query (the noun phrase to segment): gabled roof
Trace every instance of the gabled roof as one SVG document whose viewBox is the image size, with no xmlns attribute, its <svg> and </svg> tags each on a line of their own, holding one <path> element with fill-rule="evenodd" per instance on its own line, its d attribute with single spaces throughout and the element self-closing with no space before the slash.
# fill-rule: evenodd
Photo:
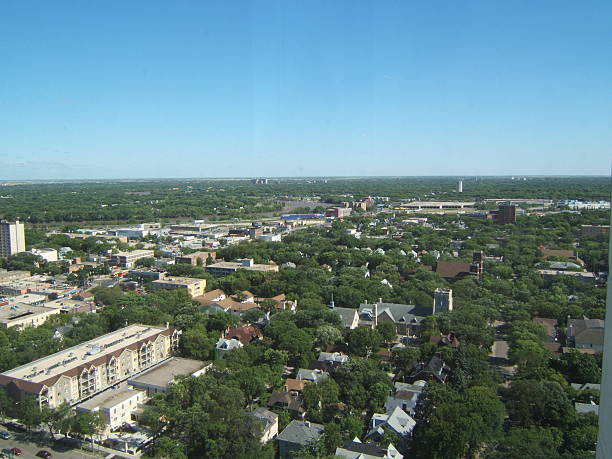
<svg viewBox="0 0 612 459">
<path fill-rule="evenodd" d="M 259 407 L 251 413 L 253 416 L 262 421 L 267 425 L 275 423 L 278 419 L 278 415 L 262 407 Z"/>
<path fill-rule="evenodd" d="M 306 421 L 300 421 L 294 420 L 278 435 L 277 440 L 300 445 L 305 446 L 318 439 L 324 432 L 324 426 Z"/>
<path fill-rule="evenodd" d="M 329 373 L 318 369 L 313 370 L 307 369 L 299 369 L 296 379 L 317 382 L 328 377 L 329 377 Z"/>
<path fill-rule="evenodd" d="M 416 425 L 416 421 L 411 416 L 398 406 L 396 406 L 390 414 L 381 414 L 375 413 L 372 417 L 372 421 L 373 429 L 365 436 L 368 438 L 374 435 L 383 435 L 386 428 L 390 429 L 399 435 L 405 435 L 411 432 Z"/>
<path fill-rule="evenodd" d="M 357 309 L 351 308 L 336 307 L 332 310 L 338 314 L 339 314 L 342 324 L 346 329 L 352 326 L 358 313 Z"/>
<path fill-rule="evenodd" d="M 225 338 L 230 339 L 238 339 L 241 343 L 245 345 L 256 339 L 263 337 L 262 331 L 258 328 L 251 325 L 246 325 L 240 327 L 229 330 L 225 335 Z"/>
<path fill-rule="evenodd" d="M 268 407 L 272 408 L 275 407 L 285 407 L 290 410 L 300 413 L 304 412 L 302 405 L 302 400 L 298 395 L 294 395 L 290 392 L 274 390 L 272 393 L 268 402 Z"/>
</svg>

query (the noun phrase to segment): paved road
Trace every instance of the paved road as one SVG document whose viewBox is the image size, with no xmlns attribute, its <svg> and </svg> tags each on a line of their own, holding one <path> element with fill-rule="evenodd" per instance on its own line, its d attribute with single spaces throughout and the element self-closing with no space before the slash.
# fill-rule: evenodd
<svg viewBox="0 0 612 459">
<path fill-rule="evenodd" d="M 26 459 L 36 458 L 36 453 L 41 450 L 46 450 L 52 453 L 53 459 L 72 459 L 95 458 L 100 459 L 101 456 L 97 456 L 91 453 L 87 453 L 81 450 L 74 450 L 61 451 L 50 446 L 28 439 L 25 434 L 10 432 L 13 437 L 8 440 L 0 439 L 0 450 L 9 449 L 15 447 L 19 448 L 24 454 L 19 458 L 28 458 Z"/>
</svg>

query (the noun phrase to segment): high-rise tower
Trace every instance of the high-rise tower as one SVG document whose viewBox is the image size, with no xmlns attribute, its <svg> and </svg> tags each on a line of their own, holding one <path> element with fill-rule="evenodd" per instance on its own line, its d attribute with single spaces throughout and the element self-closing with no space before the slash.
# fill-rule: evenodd
<svg viewBox="0 0 612 459">
<path fill-rule="evenodd" d="M 458 185 L 457 189 L 458 193 L 462 193 L 463 191 L 463 181 L 461 180 L 458 181 Z"/>
<path fill-rule="evenodd" d="M 6 221 L 0 221 L 0 257 L 6 257 L 26 250 L 24 228 L 24 224 L 17 220 L 13 223 Z"/>
<path fill-rule="evenodd" d="M 607 459 L 612 458 L 612 438 L 611 434 L 612 430 L 612 331 L 612 283 L 609 279 L 607 286 L 606 324 L 607 328 L 604 334 L 603 366 L 599 407 L 599 431 L 597 447 L 597 459 Z M 609 264 L 612 260 L 612 231 L 610 234 L 609 257 Z"/>
</svg>

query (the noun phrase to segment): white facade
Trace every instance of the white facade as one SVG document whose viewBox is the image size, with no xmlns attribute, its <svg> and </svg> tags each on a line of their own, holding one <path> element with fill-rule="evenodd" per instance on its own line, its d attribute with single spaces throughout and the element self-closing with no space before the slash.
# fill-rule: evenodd
<svg viewBox="0 0 612 459">
<path fill-rule="evenodd" d="M 5 257 L 26 251 L 25 239 L 24 224 L 17 220 L 12 223 L 5 221 L 0 221 L 0 257 Z"/>
<path fill-rule="evenodd" d="M 145 392 L 140 390 L 135 390 L 128 386 L 125 386 L 117 390 L 110 389 L 77 406 L 77 411 L 86 412 L 99 412 L 106 426 L 106 431 L 112 431 L 117 429 L 127 423 L 131 422 L 131 415 L 136 410 L 145 402 Z"/>
<path fill-rule="evenodd" d="M 42 258 L 47 262 L 54 262 L 58 261 L 58 251 L 52 248 L 48 248 L 34 249 L 34 248 L 29 251 L 33 254 Z"/>
</svg>

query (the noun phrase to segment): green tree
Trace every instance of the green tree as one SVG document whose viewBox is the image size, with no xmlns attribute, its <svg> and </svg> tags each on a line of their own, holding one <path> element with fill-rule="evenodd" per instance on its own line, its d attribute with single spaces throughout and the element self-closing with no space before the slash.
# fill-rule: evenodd
<svg viewBox="0 0 612 459">
<path fill-rule="evenodd" d="M 397 335 L 396 328 L 394 323 L 385 321 L 378 324 L 376 328 L 380 335 L 384 343 L 391 343 L 396 341 Z"/>
<path fill-rule="evenodd" d="M 351 330 L 348 336 L 348 341 L 349 351 L 353 354 L 364 357 L 378 350 L 381 344 L 382 340 L 380 333 L 376 330 L 368 327 L 360 327 L 353 330 Z"/>
</svg>

